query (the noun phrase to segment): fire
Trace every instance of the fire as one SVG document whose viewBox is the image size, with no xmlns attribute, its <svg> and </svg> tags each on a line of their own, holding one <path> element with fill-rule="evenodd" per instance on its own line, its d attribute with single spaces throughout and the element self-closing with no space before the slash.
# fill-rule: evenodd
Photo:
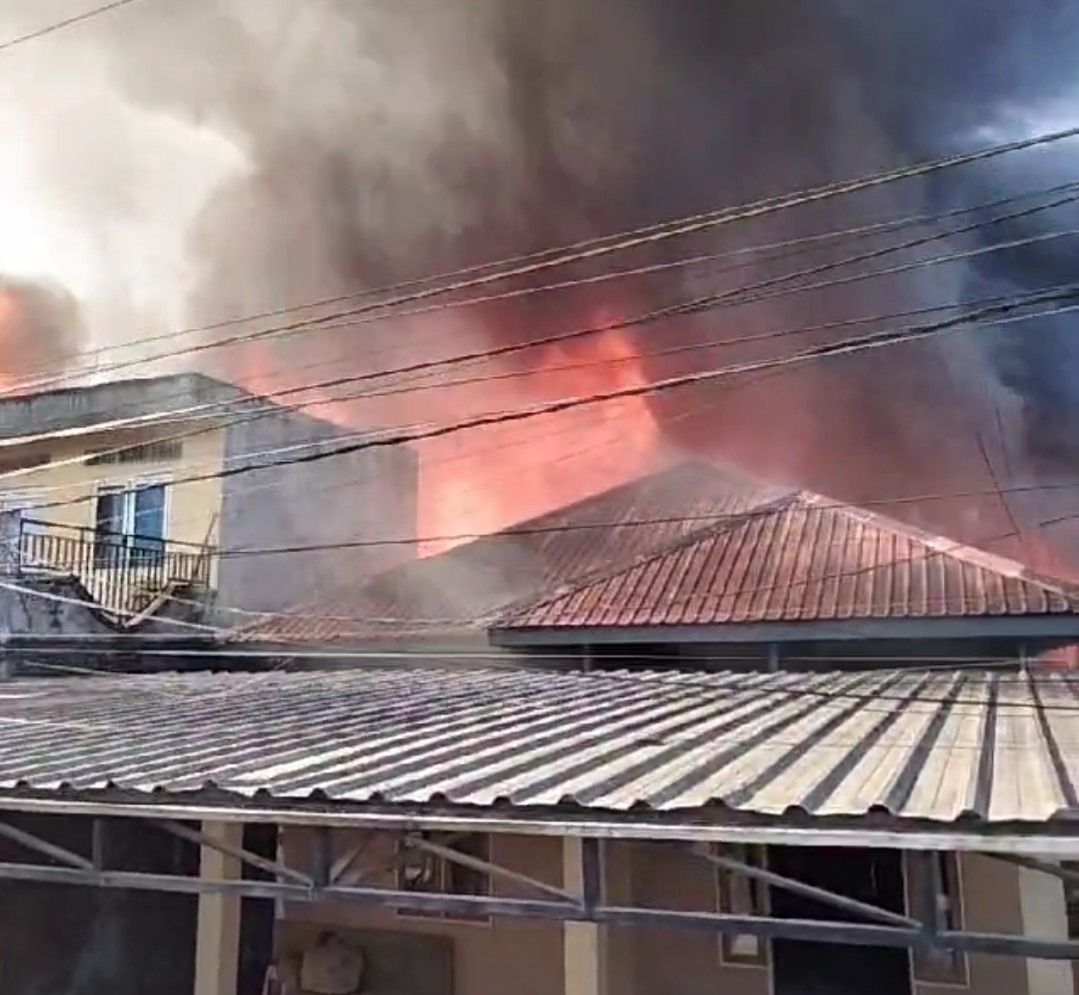
<svg viewBox="0 0 1079 995">
<path fill-rule="evenodd" d="M 470 429 L 412 444 L 420 459 L 420 485 L 417 533 L 422 536 L 450 537 L 486 534 L 582 498 L 652 470 L 658 461 L 660 432 L 645 395 L 582 406 L 526 419 Z M 233 354 L 228 375 L 253 393 L 268 395 L 290 390 L 284 402 L 301 404 L 306 412 L 355 431 L 451 422 L 645 385 L 650 381 L 629 331 L 614 329 L 524 354 L 530 362 L 526 368 L 509 370 L 494 361 L 447 366 L 418 381 L 408 378 L 371 381 L 367 396 L 348 401 L 334 400 L 349 388 L 291 392 L 305 384 L 361 372 L 364 368 L 349 369 L 345 356 L 318 364 L 284 362 L 272 343 L 248 343 Z M 425 358 L 435 360 L 463 351 L 456 337 L 461 329 L 443 322 Z M 395 356 L 390 352 L 379 366 L 389 368 L 417 361 L 414 339 L 405 328 L 400 337 L 408 346 Z M 598 327 L 610 326 L 615 315 L 609 308 L 577 316 L 577 323 Z M 423 555 L 443 550 L 461 540 L 448 538 L 422 544 Z"/>
<path fill-rule="evenodd" d="M 644 394 L 583 406 L 523 421 L 432 439 L 422 449 L 422 480 L 419 515 L 422 536 L 449 536 L 486 533 L 559 507 L 648 472 L 658 459 L 660 431 Z M 545 351 L 544 362 L 522 381 L 494 388 L 484 384 L 484 406 L 490 410 L 513 409 L 645 385 L 649 382 L 640 357 L 626 332 L 615 329 Z M 436 552 L 456 543 L 452 538 L 426 544 L 423 552 Z M 598 316 L 596 325 L 609 324 L 609 318 Z"/>
<path fill-rule="evenodd" d="M 10 277 L 0 274 L 0 389 L 7 393 L 29 391 L 47 384 L 59 371 L 69 369 L 77 359 L 82 332 L 81 317 L 77 300 L 64 288 L 49 282 Z"/>
<path fill-rule="evenodd" d="M 2 352 L 4 367 L 0 372 L 0 390 L 7 390 L 12 384 L 13 372 L 9 365 L 20 335 L 21 311 L 15 294 L 0 285 L 0 348 Z"/>
</svg>

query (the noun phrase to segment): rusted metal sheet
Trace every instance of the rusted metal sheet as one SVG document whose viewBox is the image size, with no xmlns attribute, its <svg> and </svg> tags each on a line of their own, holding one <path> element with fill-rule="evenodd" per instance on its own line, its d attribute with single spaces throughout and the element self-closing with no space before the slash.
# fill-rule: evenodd
<svg viewBox="0 0 1079 995">
<path fill-rule="evenodd" d="M 606 575 L 543 598 L 495 624 L 495 628 L 516 629 L 712 625 L 864 619 L 911 619 L 1074 614 L 1079 608 L 1079 598 L 1063 584 L 1027 573 L 1020 564 L 908 527 L 890 519 L 801 492 L 744 517 L 708 526 L 626 568 L 614 566 Z"/>
<path fill-rule="evenodd" d="M 755 483 L 733 471 L 687 462 L 443 553 L 403 565 L 366 581 L 361 579 L 324 594 L 286 615 L 262 619 L 241 629 L 237 637 L 243 641 L 324 643 L 482 628 L 487 620 L 508 606 L 598 576 L 685 537 L 704 527 L 777 499 L 787 492 Z"/>
</svg>

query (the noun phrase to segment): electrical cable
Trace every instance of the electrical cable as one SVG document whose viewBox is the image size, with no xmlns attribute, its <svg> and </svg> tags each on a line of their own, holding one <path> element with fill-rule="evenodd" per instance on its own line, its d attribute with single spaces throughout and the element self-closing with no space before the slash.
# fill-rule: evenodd
<svg viewBox="0 0 1079 995">
<path fill-rule="evenodd" d="M 450 360 L 432 361 L 415 364 L 392 371 L 382 371 L 335 378 L 315 384 L 307 384 L 289 388 L 260 397 L 248 397 L 242 403 L 248 406 L 264 405 L 264 412 L 255 411 L 247 420 L 256 420 L 279 413 L 278 409 L 267 403 L 285 396 L 318 389 L 326 389 L 378 379 L 388 375 L 440 368 L 445 365 L 471 359 L 483 358 L 487 359 L 524 348 L 530 348 L 545 344 L 552 344 L 582 335 L 634 326 L 663 317 L 673 316 L 674 309 L 681 313 L 691 313 L 704 309 L 704 299 L 697 299 L 690 302 L 642 315 L 627 321 L 615 322 L 602 326 L 590 326 L 532 342 L 525 346 L 514 345 L 492 350 L 487 350 Z M 100 431 L 112 430 L 133 425 L 150 426 L 157 420 L 174 422 L 190 414 L 197 414 L 201 421 L 209 416 L 207 412 L 216 408 L 235 407 L 238 402 L 233 400 L 191 406 L 177 411 L 146 414 L 129 419 L 115 419 L 98 427 Z M 893 251 L 909 248 L 911 243 L 896 247 L 892 247 L 792 274 L 783 275 L 734 292 L 739 295 L 791 279 L 874 257 Z M 938 260 L 920 260 L 902 267 L 894 268 L 886 273 L 900 272 L 907 268 L 915 269 L 937 262 L 969 258 L 980 253 L 996 251 L 1032 241 L 1061 237 L 1062 233 L 1050 233 L 1025 240 L 1017 240 L 999 245 L 944 257 Z M 809 287 L 795 288 L 792 292 L 801 292 L 806 289 L 818 289 L 873 277 L 873 272 L 821 283 Z M 987 223 L 996 223 L 1027 215 L 1045 207 L 1035 207 L 970 227 L 979 227 Z M 212 425 L 199 431 L 165 437 L 162 441 L 175 441 L 205 432 L 215 431 L 222 426 Z M 33 472 L 33 468 L 12 471 L 7 474 L 0 474 L 0 481 Z M 925 239 L 914 240 L 919 244 L 947 236 L 935 234 Z M 326 398 L 320 398 L 297 407 L 328 403 Z M 729 338 L 724 341 L 724 346 L 740 344 L 741 339 Z M 722 295 L 707 306 L 713 306 L 730 295 Z M 119 447 L 111 452 L 122 452 L 129 447 Z M 492 375 L 502 379 L 509 374 Z M 1064 200 L 1078 199 L 1079 194 Z M 32 440 L 20 439 L 23 444 Z M 77 461 L 79 457 L 73 457 L 71 461 Z M 1059 206 L 1059 202 L 1048 206 Z M 46 433 L 41 439 L 50 437 Z M 793 330 L 788 334 L 793 334 L 798 330 Z M 424 385 L 428 389 L 433 385 Z M 757 299 L 767 299 L 763 296 Z"/>
<path fill-rule="evenodd" d="M 661 263 L 603 273 L 578 279 L 523 287 L 505 293 L 454 300 L 448 307 L 464 307 L 616 280 L 690 267 L 734 257 L 753 256 L 774 251 L 780 253 L 767 258 L 768 263 L 810 251 L 818 245 L 846 238 L 857 238 L 888 233 L 908 227 L 941 221 L 951 217 L 971 214 L 1027 199 L 1075 189 L 1079 184 L 1066 183 L 969 207 L 956 209 L 937 215 L 915 215 L 765 244 L 746 246 L 713 253 L 704 253 Z M 50 384 L 83 376 L 90 371 L 76 370 L 47 379 L 10 381 L 11 375 L 31 372 L 36 368 L 19 366 L 7 371 L 9 380 L 0 391 L 0 396 L 48 389 Z M 156 338 L 170 341 L 181 335 L 266 317 L 280 316 L 293 311 L 315 308 L 328 302 L 320 301 L 222 322 L 220 326 L 208 326 L 161 335 Z M 81 354 L 85 358 L 141 347 L 155 338 L 128 343 L 96 347 Z M 140 359 L 139 363 L 150 364 L 165 359 L 183 356 L 181 352 Z M 719 273 L 736 272 L 748 265 L 757 265 L 755 261 L 722 268 Z M 324 327 L 352 327 L 356 322 Z M 49 372 L 48 368 L 38 366 L 36 371 L 43 374 Z M 93 372 L 97 375 L 111 370 L 95 368 Z M 355 295 L 347 295 L 330 301 L 334 303 Z M 312 364 L 305 364 L 301 369 L 310 369 Z M 399 317 L 398 312 L 385 318 Z"/>
<path fill-rule="evenodd" d="M 615 529 L 698 523 L 702 525 L 722 523 L 731 513 L 685 515 L 535 527 L 513 525 L 496 533 L 462 532 L 419 536 L 415 538 L 401 537 L 262 547 L 245 547 L 234 550 L 221 550 L 217 555 L 222 559 L 327 551 L 402 546 L 430 543 L 459 543 L 487 539 L 513 539 Z M 1011 487 L 938 493 L 905 497 L 869 499 L 863 502 L 828 502 L 812 509 L 789 509 L 796 512 L 858 510 L 874 507 L 981 497 L 996 497 L 1000 494 L 1040 493 L 1079 490 L 1079 481 L 1041 485 L 1016 485 Z"/>
<path fill-rule="evenodd" d="M 1044 196 L 1069 190 L 1073 190 L 1079 185 L 1072 183 L 1063 184 L 1042 190 L 1006 198 L 984 204 L 980 204 L 975 207 L 958 209 L 935 217 L 931 215 L 923 215 L 893 221 L 861 228 L 848 229 L 838 232 L 829 233 L 823 236 L 809 236 L 805 239 L 789 240 L 785 243 L 776 243 L 780 247 L 798 246 L 808 240 L 818 240 L 822 238 L 831 238 L 848 234 L 854 234 L 859 235 L 883 227 L 893 228 L 898 227 L 905 227 L 909 224 L 920 224 L 975 212 L 979 212 L 1018 201 L 1028 199 L 1033 196 Z M 286 389 L 282 394 L 309 390 L 319 389 L 321 385 L 315 384 Z M 521 291 L 515 291 L 512 293 L 523 293 L 540 292 L 550 288 L 543 286 L 532 288 L 525 288 Z M 735 250 L 729 254 L 734 255 L 746 252 L 753 252 L 760 251 L 770 247 L 758 247 L 749 249 Z M 386 396 L 393 391 L 393 387 L 385 391 L 369 392 L 363 396 Z M 306 364 L 300 369 L 308 369 L 312 367 L 332 365 L 332 361 L 313 364 Z M 1034 208 L 1034 211 L 1046 209 L 1056 205 L 1049 204 Z M 1007 220 L 1010 216 L 1006 216 L 1002 219 L 994 219 L 991 221 L 982 223 L 996 223 L 1001 220 Z M 575 285 L 578 281 L 568 281 L 563 287 Z M 622 274 L 612 274 L 602 275 L 595 279 L 602 279 L 609 275 L 618 276 Z M 659 264 L 660 266 L 671 265 L 679 265 L 682 261 L 671 264 Z M 802 329 L 794 329 L 791 333 L 801 333 Z M 503 378 L 520 374 L 503 374 Z M 753 337 L 744 337 L 741 341 L 748 341 Z M 336 386 L 337 379 L 329 382 Z M 431 388 L 437 388 L 439 384 L 432 384 Z M 689 349 L 698 348 L 695 346 L 683 347 Z M 123 409 L 126 405 L 119 405 L 118 409 Z M 937 261 L 943 262 L 949 260 L 945 258 Z M 466 301 L 458 303 L 465 304 L 470 303 Z M 503 295 L 495 295 L 494 299 Z M 730 269 L 738 269 L 737 266 Z M 828 326 L 816 326 L 819 328 Z M 178 420 L 173 417 L 172 421 Z M 547 370 L 543 372 L 554 372 Z M 386 375 L 391 375 L 388 371 Z"/>
<path fill-rule="evenodd" d="M 472 626 L 460 618 L 379 617 L 318 614 L 306 607 L 290 611 L 253 611 L 218 605 L 217 610 L 237 615 L 256 618 L 263 623 L 269 620 L 336 622 L 356 622 L 368 626 L 417 626 L 416 634 L 431 626 L 454 627 L 466 632 L 477 625 L 487 628 L 499 619 L 510 618 L 514 612 L 513 604 L 498 607 L 496 616 L 477 618 Z M 884 565 L 875 563 L 862 568 L 846 569 L 813 577 L 734 592 L 738 598 L 752 597 L 782 589 L 810 587 L 835 581 L 843 581 L 899 563 L 910 565 L 916 562 L 913 556 Z M 708 528 L 680 537 L 677 541 L 678 548 L 714 534 L 713 530 L 728 521 L 734 528 L 755 518 L 766 517 L 780 510 L 773 506 L 766 506 L 744 513 L 716 517 Z M 102 606 L 93 601 L 39 591 L 9 582 L 0 581 L 0 589 L 53 602 L 100 610 Z M 1015 536 L 1014 531 L 982 540 L 977 544 L 948 540 L 948 548 L 929 548 L 918 560 L 950 556 L 967 549 L 986 556 L 978 547 Z M 254 629 L 257 621 L 239 629 L 161 618 L 160 622 L 229 638 Z M 530 609 L 561 598 L 590 583 L 602 582 L 602 577 L 561 585 L 557 592 L 546 597 L 541 593 L 527 600 Z M 984 607 L 985 597 L 946 598 L 921 600 L 930 608 L 953 606 L 958 603 Z M 616 575 L 631 570 L 650 559 L 670 555 L 673 547 L 666 545 L 641 559 L 623 566 L 613 565 L 608 575 Z M 883 522 L 884 527 L 898 530 L 916 542 L 942 537 L 932 536 L 899 522 Z M 1035 575 L 1027 575 L 1022 579 L 1044 588 L 1057 597 L 1071 599 L 1075 596 Z M 204 602 L 177 596 L 170 600 L 195 607 L 204 607 Z M 666 602 L 664 607 L 675 608 L 688 598 Z M 852 611 L 866 613 L 872 605 L 853 606 Z M 372 631 L 360 629 L 355 634 L 370 636 Z M 860 505 L 840 506 L 860 511 Z M 513 532 L 502 534 L 513 539 Z"/>
<path fill-rule="evenodd" d="M 916 562 L 913 556 L 897 560 L 889 564 L 872 564 L 859 568 L 841 569 L 797 580 L 739 590 L 733 596 L 741 598 L 771 593 L 781 589 L 802 588 L 849 580 L 888 567 L 911 565 Z M 313 615 L 305 605 L 292 611 L 271 613 L 263 617 L 290 620 L 317 618 L 321 621 L 353 621 L 393 626 L 419 624 L 416 633 L 423 633 L 426 626 L 443 626 L 447 623 L 468 629 L 467 623 L 460 619 L 435 619 L 414 617 L 379 619 L 364 617 Z M 922 559 L 952 556 L 962 551 L 971 551 L 986 557 L 984 547 L 1005 539 L 1016 538 L 1018 534 L 1014 531 L 985 537 L 973 542 L 946 540 L 947 546 L 941 549 L 929 547 Z M 541 593 L 527 600 L 529 609 L 571 594 L 589 584 L 602 582 L 603 578 L 592 578 L 576 583 L 572 581 L 559 587 L 558 591 L 548 596 Z M 914 543 L 925 538 L 941 541 L 944 537 L 930 536 L 901 522 L 885 522 L 884 526 L 913 537 Z M 508 618 L 513 614 L 514 605 L 502 605 L 497 611 L 497 618 L 476 619 L 477 623 L 487 627 L 499 619 Z M 604 577 L 616 576 L 632 571 L 642 560 L 626 564 L 614 564 Z M 1054 585 L 1047 585 L 1055 596 L 1070 600 L 1079 598 L 1079 593 L 1070 593 Z M 679 548 L 702 538 L 702 532 L 681 537 L 676 541 Z M 644 556 L 644 561 L 671 554 L 669 545 Z M 1045 588 L 1047 580 L 1031 573 L 1023 578 Z M 677 608 L 689 598 L 664 603 L 665 608 Z M 873 606 L 862 604 L 851 608 L 867 614 Z M 256 623 L 242 628 L 253 632 Z M 849 510 L 858 511 L 860 506 L 851 505 Z M 982 598 L 976 602 L 980 607 L 986 600 Z M 242 630 L 226 630 L 236 634 Z M 1059 584 L 1058 578 L 1048 578 Z M 715 534 L 708 530 L 705 535 Z M 1070 517 L 1079 518 L 1079 514 Z"/>
<path fill-rule="evenodd" d="M 1039 303 L 1054 304 L 1079 299 L 1079 283 L 1058 290 L 1020 295 L 1011 302 L 985 307 L 939 322 L 867 334 L 838 343 L 819 346 L 788 356 L 746 362 L 654 381 L 645 385 L 635 385 L 467 418 L 435 427 L 399 432 L 336 447 L 326 451 L 253 467 L 241 466 L 226 468 L 212 474 L 187 476 L 173 483 L 226 478 L 271 467 L 315 462 L 357 452 L 420 441 L 487 426 L 505 424 L 629 397 L 638 397 L 757 371 L 795 366 L 812 361 L 921 340 L 965 327 L 1000 326 L 1007 323 L 1072 312 L 1076 307 L 1059 306 L 1018 316 L 1012 313 Z M 45 507 L 70 506 L 93 500 L 93 494 L 68 501 L 51 503 Z"/>
<path fill-rule="evenodd" d="M 624 237 L 610 244 L 600 244 L 497 272 L 419 290 L 315 319 L 304 320 L 197 345 L 181 351 L 186 355 L 237 343 L 257 341 L 266 337 L 317 326 L 331 320 L 397 308 L 402 305 L 534 273 L 561 265 L 589 260 L 668 239 L 701 232 L 736 222 L 756 219 L 781 211 L 921 176 L 1079 137 L 1079 126 L 950 156 L 846 181 L 841 181 L 778 197 L 758 201 L 732 209 L 725 209 L 666 223 L 662 229 Z"/>
<path fill-rule="evenodd" d="M 465 299 L 408 312 L 404 316 L 419 314 L 545 292 L 551 290 L 572 288 L 598 280 L 614 279 L 692 264 L 699 261 L 764 252 L 774 249 L 790 249 L 794 251 L 770 257 L 767 262 L 806 252 L 804 244 L 847 237 L 862 237 L 866 235 L 980 212 L 1020 201 L 1076 189 L 1079 184 L 1068 183 L 951 211 L 938 215 L 917 215 L 866 226 L 855 227 L 771 244 L 748 247 L 692 257 L 635 269 L 618 271 L 581 279 L 521 288 L 501 294 Z M 32 382 L 7 383 L 0 394 L 21 393 L 31 387 L 40 390 L 46 383 L 42 381 Z M 133 344 L 99 348 L 85 354 L 92 355 L 111 349 L 127 349 L 146 344 L 141 341 Z M 137 360 L 141 364 L 184 355 L 180 352 Z M 340 325 L 327 325 L 326 328 L 351 327 L 357 322 L 345 322 Z M 744 263 L 719 271 L 732 272 L 741 269 Z M 72 371 L 71 377 L 83 376 L 82 371 Z M 401 312 L 384 317 L 401 317 Z M 1033 210 L 1049 209 L 1050 204 Z M 382 315 L 371 320 L 384 320 Z M 120 410 L 131 405 L 119 405 Z"/>
<path fill-rule="evenodd" d="M 13 38 L 0 42 L 0 54 L 22 45 L 119 9 L 137 1 L 135 0 L 114 0 L 112 2 L 96 7 L 76 15 L 48 24 L 43 27 Z"/>
</svg>

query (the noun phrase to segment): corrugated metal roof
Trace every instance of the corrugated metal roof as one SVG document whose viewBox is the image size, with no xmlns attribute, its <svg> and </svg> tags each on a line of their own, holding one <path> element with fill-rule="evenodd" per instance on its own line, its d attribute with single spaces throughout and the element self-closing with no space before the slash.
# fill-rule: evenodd
<svg viewBox="0 0 1079 995">
<path fill-rule="evenodd" d="M 331 643 L 336 641 L 456 631 L 465 627 L 482 628 L 484 621 L 512 604 L 633 562 L 639 556 L 661 549 L 700 528 L 703 523 L 750 510 L 790 492 L 753 481 L 728 468 L 689 462 L 603 493 L 493 535 L 464 544 L 445 553 L 404 564 L 365 582 L 359 581 L 328 592 L 285 615 L 260 620 L 242 628 L 236 637 L 246 641 Z"/>
<path fill-rule="evenodd" d="M 530 629 L 741 624 L 775 622 L 952 617 L 1048 615 L 1079 612 L 1079 595 L 1063 583 L 1032 575 L 1021 564 L 908 527 L 891 519 L 831 502 L 817 495 L 801 492 L 740 520 L 712 523 L 630 566 L 614 566 L 604 575 L 541 598 L 494 625 L 499 629 Z"/>
<path fill-rule="evenodd" d="M 779 815 L 795 809 L 816 816 L 857 816 L 881 810 L 909 819 L 951 822 L 967 815 L 990 823 L 1035 822 L 1079 814 L 1079 694 L 1068 677 L 973 674 L 690 674 L 399 671 L 388 670 L 301 674 L 148 676 L 11 682 L 0 695 L 0 792 L 9 794 L 21 786 L 51 791 L 64 787 L 85 799 L 108 787 L 174 795 L 209 788 L 246 797 L 265 791 L 279 801 L 328 800 L 430 807 L 511 805 L 517 813 L 552 806 L 609 811 L 647 810 L 650 818 L 718 804 L 747 813 Z"/>
</svg>

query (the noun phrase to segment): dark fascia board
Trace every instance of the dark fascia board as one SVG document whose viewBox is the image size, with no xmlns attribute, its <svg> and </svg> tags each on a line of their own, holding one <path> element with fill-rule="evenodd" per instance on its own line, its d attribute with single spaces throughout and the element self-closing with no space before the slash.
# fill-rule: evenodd
<svg viewBox="0 0 1079 995">
<path fill-rule="evenodd" d="M 867 640 L 957 640 L 979 638 L 1052 641 L 1060 644 L 1079 643 L 1079 615 L 1062 614 L 1037 616 L 894 619 L 857 619 L 828 621 L 701 625 L 615 626 L 531 628 L 492 628 L 487 631 L 492 645 L 519 648 L 546 646 L 630 644 L 751 643 L 829 642 Z"/>
</svg>

